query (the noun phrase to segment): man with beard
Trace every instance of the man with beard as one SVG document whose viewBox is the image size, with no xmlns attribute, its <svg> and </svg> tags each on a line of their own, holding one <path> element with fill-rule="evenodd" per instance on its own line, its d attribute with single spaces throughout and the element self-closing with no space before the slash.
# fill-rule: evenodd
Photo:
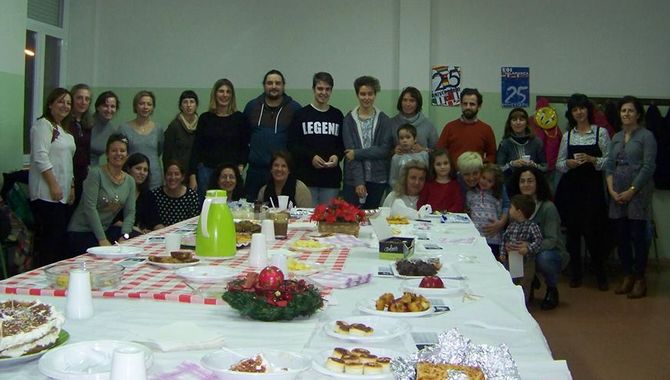
<svg viewBox="0 0 670 380">
<path fill-rule="evenodd" d="M 300 109 L 300 105 L 289 96 L 284 93 L 285 80 L 283 74 L 274 68 L 266 73 L 263 81 L 264 93 L 247 103 L 244 110 L 244 114 L 247 120 L 250 130 L 250 149 L 246 181 L 246 188 L 247 200 L 255 200 L 260 188 L 267 183 L 270 177 L 270 165 L 272 154 L 277 151 L 286 149 L 287 131 L 292 121 L 294 112 Z"/>
<path fill-rule="evenodd" d="M 319 72 L 313 75 L 313 83 L 314 101 L 296 112 L 291 126 L 288 132 L 288 145 L 296 166 L 296 176 L 309 187 L 312 197 L 313 206 L 329 202 L 338 195 L 342 178 L 342 171 L 338 162 L 343 158 L 344 150 L 342 131 L 343 115 L 340 110 L 330 105 L 329 102 L 334 82 L 331 74 L 324 72 Z"/>
<path fill-rule="evenodd" d="M 460 118 L 447 123 L 443 129 L 438 141 L 436 147 L 446 149 L 451 163 L 456 163 L 459 156 L 466 151 L 473 151 L 481 154 L 485 162 L 490 162 L 495 163 L 496 145 L 495 136 L 491 127 L 482 121 L 478 120 L 477 115 L 483 101 L 482 96 L 477 89 L 465 88 L 460 94 L 462 114 Z"/>
</svg>

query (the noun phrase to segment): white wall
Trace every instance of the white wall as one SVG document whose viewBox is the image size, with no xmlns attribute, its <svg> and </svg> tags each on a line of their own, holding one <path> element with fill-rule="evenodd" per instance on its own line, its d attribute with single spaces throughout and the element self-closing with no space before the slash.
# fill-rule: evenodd
<svg viewBox="0 0 670 380">
<path fill-rule="evenodd" d="M 432 2 L 431 62 L 464 66 L 463 75 L 466 85 L 488 91 L 500 92 L 499 66 L 529 66 L 531 74 L 531 91 L 536 94 L 569 94 L 577 91 L 592 95 L 615 96 L 630 94 L 646 97 L 668 97 L 670 86 L 670 21 L 670 2 L 666 0 L 586 0 L 538 1 L 516 0 L 494 1 L 452 0 Z"/>
</svg>

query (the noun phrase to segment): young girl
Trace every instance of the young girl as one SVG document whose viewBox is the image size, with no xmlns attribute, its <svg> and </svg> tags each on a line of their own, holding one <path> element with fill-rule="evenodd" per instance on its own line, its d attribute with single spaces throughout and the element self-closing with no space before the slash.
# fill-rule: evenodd
<svg viewBox="0 0 670 380">
<path fill-rule="evenodd" d="M 503 178 L 501 170 L 496 164 L 488 163 L 483 166 L 480 177 L 478 186 L 467 191 L 466 196 L 466 207 L 471 218 L 480 233 L 484 237 L 483 227 L 491 223 L 491 221 L 500 219 L 502 215 L 502 196 Z M 487 242 L 497 260 L 500 260 L 500 254 L 501 234 L 497 233 L 493 235 L 486 236 Z"/>
<path fill-rule="evenodd" d="M 430 159 L 430 167 L 429 180 L 424 186 L 417 203 L 417 208 L 425 204 L 430 204 L 433 210 L 444 212 L 464 212 L 464 199 L 458 182 L 452 179 L 451 174 L 451 164 L 446 150 L 438 148 L 431 152 Z"/>
</svg>

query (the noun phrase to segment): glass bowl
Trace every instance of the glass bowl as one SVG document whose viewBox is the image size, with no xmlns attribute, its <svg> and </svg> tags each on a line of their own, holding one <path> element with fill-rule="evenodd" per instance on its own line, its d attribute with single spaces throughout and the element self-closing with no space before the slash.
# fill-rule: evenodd
<svg viewBox="0 0 670 380">
<path fill-rule="evenodd" d="M 117 289 L 121 280 L 124 268 L 120 265 L 108 263 L 98 263 L 82 262 L 80 263 L 64 263 L 51 265 L 44 270 L 50 287 L 58 289 L 67 289 L 69 280 L 69 271 L 76 269 L 82 269 L 91 272 L 91 289 L 96 290 Z"/>
</svg>

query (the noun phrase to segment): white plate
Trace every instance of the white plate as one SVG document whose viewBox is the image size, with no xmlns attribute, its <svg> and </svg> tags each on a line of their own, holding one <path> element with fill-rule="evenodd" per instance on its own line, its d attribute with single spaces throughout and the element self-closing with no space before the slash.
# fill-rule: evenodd
<svg viewBox="0 0 670 380">
<path fill-rule="evenodd" d="M 165 269 L 176 269 L 198 265 L 200 262 L 200 260 L 184 263 L 169 263 L 155 262 L 148 259 L 147 258 L 146 262 L 157 267 Z"/>
<path fill-rule="evenodd" d="M 118 246 L 104 246 L 92 247 L 87 250 L 89 254 L 100 257 L 117 258 L 121 258 L 134 256 L 143 252 L 143 249 L 140 247 L 128 246 L 120 245 Z"/>
<path fill-rule="evenodd" d="M 380 311 L 375 308 L 375 304 L 376 300 L 361 300 L 357 305 L 359 310 L 367 314 L 385 317 L 402 318 L 411 318 L 420 317 L 436 313 L 432 305 L 427 310 L 419 312 L 398 312 Z"/>
<path fill-rule="evenodd" d="M 240 270 L 219 266 L 204 265 L 202 266 L 191 266 L 179 269 L 175 271 L 175 274 L 191 282 L 206 283 L 217 282 L 235 277 L 241 273 Z"/>
<path fill-rule="evenodd" d="M 450 295 L 457 294 L 463 292 L 463 286 L 462 281 L 458 280 L 446 279 L 442 279 L 445 287 L 443 288 L 423 288 L 419 286 L 422 279 L 409 279 L 402 282 L 403 289 L 416 293 L 425 295 L 426 296 L 433 296 Z"/>
<path fill-rule="evenodd" d="M 289 245 L 288 249 L 292 251 L 313 252 L 320 252 L 333 249 L 335 246 L 334 244 L 326 243 L 319 242 L 320 246 L 318 247 L 307 247 L 295 246 L 293 242 L 291 245 Z"/>
<path fill-rule="evenodd" d="M 465 277 L 462 275 L 451 265 L 442 263 L 442 267 L 439 269 L 435 275 L 440 277 L 444 279 L 448 279 L 461 280 Z M 399 273 L 396 267 L 395 263 L 391 265 L 394 276 L 405 279 L 421 279 L 425 276 L 415 276 L 403 275 Z"/>
<path fill-rule="evenodd" d="M 113 352 L 116 348 L 131 347 L 144 351 L 145 362 L 147 369 L 151 367 L 153 360 L 152 352 L 145 346 L 132 342 L 109 340 L 98 340 L 96 341 L 87 341 L 65 345 L 47 352 L 40 358 L 38 366 L 40 372 L 46 376 L 59 380 L 102 380 L 109 379 Z"/>
<path fill-rule="evenodd" d="M 258 378 L 278 380 L 288 380 L 296 378 L 300 373 L 309 368 L 310 360 L 306 357 L 297 353 L 267 349 L 238 349 L 233 352 L 223 349 L 206 355 L 200 360 L 204 367 L 215 372 L 219 379 L 230 380 L 259 379 Z M 287 368 L 289 371 L 282 371 L 266 373 L 248 373 L 232 371 L 229 370 L 230 366 L 244 359 L 255 357 L 260 353 L 272 367 L 283 368 Z"/>
<path fill-rule="evenodd" d="M 373 316 L 349 316 L 349 317 L 334 319 L 324 325 L 324 332 L 328 335 L 335 338 L 347 341 L 372 342 L 378 342 L 388 340 L 405 334 L 410 328 L 408 324 L 399 320 Z M 336 321 L 343 321 L 349 324 L 360 323 L 364 324 L 374 329 L 373 334 L 369 336 L 346 335 L 335 332 Z"/>
<path fill-rule="evenodd" d="M 6 358 L 0 359 L 0 368 L 13 365 L 27 362 L 38 359 L 50 350 L 54 349 L 64 344 L 69 338 L 69 334 L 66 330 L 61 330 L 57 339 L 55 343 L 50 347 L 46 349 L 35 353 L 12 358 Z"/>
<path fill-rule="evenodd" d="M 326 359 L 332 355 L 333 349 L 329 350 L 323 351 L 313 356 L 312 367 L 318 372 L 333 377 L 347 379 L 358 379 L 362 380 L 367 379 L 393 379 L 394 377 L 392 372 L 375 375 L 357 375 L 334 372 L 325 367 Z M 403 356 L 400 352 L 385 349 L 360 347 L 370 350 L 370 353 L 379 357 L 389 357 L 392 359 Z M 355 347 L 344 347 L 350 349 Z"/>
<path fill-rule="evenodd" d="M 305 262 L 306 265 L 309 265 L 309 269 L 299 270 L 291 270 L 289 267 L 289 273 L 298 276 L 308 276 L 313 274 L 318 273 L 324 270 L 324 266 L 323 264 L 315 263 L 311 263 Z M 295 259 L 297 261 L 301 261 L 303 260 Z"/>
</svg>

